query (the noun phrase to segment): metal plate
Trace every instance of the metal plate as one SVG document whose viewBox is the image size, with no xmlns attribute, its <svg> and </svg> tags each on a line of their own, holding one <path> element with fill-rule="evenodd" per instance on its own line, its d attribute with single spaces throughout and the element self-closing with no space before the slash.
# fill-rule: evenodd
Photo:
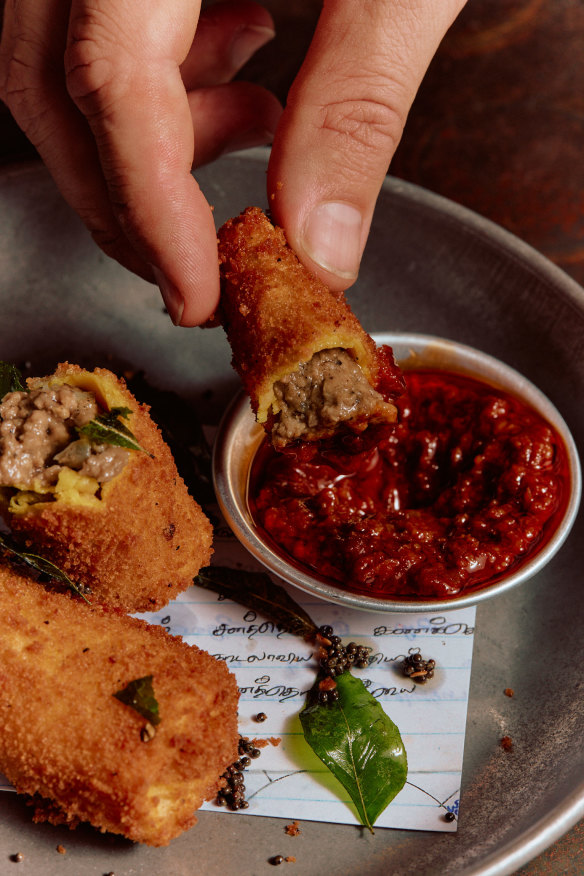
<svg viewBox="0 0 584 876">
<path fill-rule="evenodd" d="M 30 824 L 30 812 L 11 793 L 0 796 L 0 840 L 4 862 L 19 850 L 26 856 L 26 872 L 35 876 L 94 874 L 186 874 L 263 873 L 272 854 L 295 855 L 294 873 L 311 876 L 327 871 L 339 876 L 386 874 L 502 876 L 513 872 L 563 833 L 584 814 L 584 723 L 580 677 L 584 663 L 584 589 L 580 582 L 584 559 L 584 524 L 581 512 L 566 543 L 545 569 L 527 583 L 478 606 L 459 829 L 457 835 L 379 830 L 372 836 L 352 827 L 305 823 L 300 837 L 285 837 L 282 820 L 203 812 L 199 825 L 164 849 L 144 848 L 84 827 L 75 832 Z M 427 332 L 477 347 L 507 363 L 532 380 L 562 413 L 580 449 L 584 438 L 584 292 L 564 274 L 520 241 L 462 208 L 405 183 L 388 179 L 382 191 L 358 285 L 350 293 L 351 304 L 369 331 Z M 63 359 L 118 369 L 143 369 L 151 384 L 176 391 L 216 422 L 238 387 L 222 330 L 175 329 L 163 311 L 158 292 L 100 254 L 75 216 L 67 209 L 43 167 L 5 169 L 0 176 L 0 359 L 31 362 L 35 371 L 44 371 Z M 256 150 L 223 159 L 197 174 L 220 223 L 250 204 L 265 205 L 265 151 Z M 514 738 L 513 752 L 504 752 L 498 742 L 504 733 Z M 67 848 L 65 856 L 55 853 L 58 842 Z M 508 686 L 516 692 L 512 699 L 502 693 Z"/>
</svg>

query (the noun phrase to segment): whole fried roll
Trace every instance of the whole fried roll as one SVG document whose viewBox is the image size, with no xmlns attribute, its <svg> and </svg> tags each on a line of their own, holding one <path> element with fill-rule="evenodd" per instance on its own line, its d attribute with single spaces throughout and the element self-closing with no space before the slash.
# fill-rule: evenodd
<svg viewBox="0 0 584 876">
<path fill-rule="evenodd" d="M 341 422 L 359 431 L 370 422 L 394 422 L 397 412 L 391 401 L 403 391 L 403 382 L 389 346 L 378 348 L 354 315 L 342 293 L 334 293 L 304 267 L 287 243 L 282 229 L 274 226 L 259 208 L 249 207 L 239 216 L 226 222 L 219 231 L 219 255 L 222 286 L 220 314 L 233 354 L 233 364 L 249 394 L 257 420 L 271 434 L 274 445 L 283 445 L 297 438 L 311 440 L 332 434 Z"/>
<path fill-rule="evenodd" d="M 217 793 L 223 771 L 238 758 L 237 713 L 238 693 L 235 679 L 224 663 L 158 628 L 105 606 L 88 605 L 78 598 L 53 592 L 4 564 L 0 565 L 0 593 L 4 618 L 0 630 L 0 769 L 21 794 L 31 795 L 36 806 L 36 819 L 74 827 L 80 821 L 152 846 L 164 845 L 196 822 L 195 809 Z M 158 724 L 115 696 L 131 683 L 148 677 L 158 709 Z"/>
<path fill-rule="evenodd" d="M 189 586 L 201 567 L 209 564 L 213 530 L 203 511 L 186 490 L 169 449 L 149 415 L 147 407 L 139 404 L 128 390 L 124 381 L 105 369 L 86 370 L 65 362 L 49 377 L 27 379 L 27 392 L 12 391 L 0 399 L 0 512 L 16 538 L 66 572 L 77 583 L 88 588 L 96 599 L 135 613 L 160 608 Z M 110 443 L 111 430 L 100 428 L 99 417 L 114 418 L 114 434 L 120 422 L 136 440 L 139 450 Z"/>
</svg>

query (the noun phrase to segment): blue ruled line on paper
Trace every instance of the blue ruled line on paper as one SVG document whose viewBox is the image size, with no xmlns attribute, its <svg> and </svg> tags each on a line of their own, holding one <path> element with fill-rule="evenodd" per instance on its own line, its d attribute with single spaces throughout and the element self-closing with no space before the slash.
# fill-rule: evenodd
<svg viewBox="0 0 584 876">
<path fill-rule="evenodd" d="M 456 824 L 444 821 L 445 801 L 452 807 L 459 798 L 475 621 L 475 607 L 427 615 L 361 612 L 316 600 L 288 587 L 294 600 L 304 608 L 317 625 L 329 622 L 345 642 L 354 640 L 371 648 L 373 660 L 367 670 L 354 670 L 400 729 L 408 754 L 409 782 L 376 822 L 376 826 L 445 831 L 456 830 Z M 264 769 L 245 770 L 248 806 L 244 813 L 298 819 L 359 823 L 352 805 L 346 798 L 346 793 L 305 744 L 297 716 L 315 679 L 316 666 L 309 643 L 280 630 L 267 619 L 209 591 L 192 588 L 165 609 L 146 617 L 224 660 L 237 679 L 240 690 L 240 733 L 246 737 L 279 744 L 266 744 L 258 761 Z M 435 677 L 425 685 L 417 685 L 399 670 L 405 654 L 417 652 L 436 661 Z M 260 727 L 253 718 L 260 710 L 268 716 Z M 226 812 L 208 803 L 205 809 Z M 231 565 L 222 558 L 217 558 L 220 565 Z"/>
</svg>

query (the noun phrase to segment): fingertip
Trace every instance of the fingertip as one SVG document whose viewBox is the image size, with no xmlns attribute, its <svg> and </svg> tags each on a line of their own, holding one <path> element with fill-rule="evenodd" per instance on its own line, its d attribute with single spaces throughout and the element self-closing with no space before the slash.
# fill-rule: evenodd
<svg viewBox="0 0 584 876">
<path fill-rule="evenodd" d="M 223 0 L 204 9 L 201 14 L 193 43 L 187 56 L 181 64 L 181 72 L 185 86 L 188 90 L 225 83 L 230 81 L 255 53 L 275 36 L 275 27 L 273 18 L 267 9 L 249 0 Z"/>
<path fill-rule="evenodd" d="M 160 216 L 157 228 L 158 232 L 156 243 L 151 252 L 152 270 L 170 318 L 175 325 L 187 327 L 196 326 L 206 322 L 217 308 L 219 299 L 219 274 L 216 230 L 212 210 L 193 177 L 189 174 L 190 182 L 182 197 L 168 198 L 172 208 L 170 215 Z"/>
<path fill-rule="evenodd" d="M 343 291 L 353 284 L 357 278 L 375 201 L 364 196 L 363 187 L 340 186 L 338 181 L 344 177 L 330 160 L 325 172 L 322 156 L 307 155 L 305 150 L 299 149 L 295 126 L 291 122 L 291 114 L 285 110 L 274 140 L 268 168 L 267 184 L 268 200 L 273 221 L 284 229 L 287 241 L 303 264 L 333 291 Z M 355 187 L 358 197 L 353 198 Z"/>
<path fill-rule="evenodd" d="M 178 325 L 185 327 L 191 327 L 204 325 L 212 318 L 216 311 L 219 303 L 219 282 L 217 276 L 217 282 L 212 290 L 208 285 L 202 294 L 188 296 L 185 300 L 184 307 Z"/>
<path fill-rule="evenodd" d="M 155 267 L 154 272 L 168 315 L 175 326 L 188 327 L 198 326 L 207 322 L 217 310 L 219 299 L 219 286 L 218 263 L 215 259 L 216 276 L 213 271 L 206 272 L 206 274 L 188 278 L 179 283 L 175 282 L 166 273 Z"/>
<path fill-rule="evenodd" d="M 175 326 L 180 326 L 184 311 L 185 300 L 184 296 L 176 286 L 166 276 L 158 267 L 152 266 L 154 276 L 164 302 L 165 307 L 171 320 Z"/>
</svg>

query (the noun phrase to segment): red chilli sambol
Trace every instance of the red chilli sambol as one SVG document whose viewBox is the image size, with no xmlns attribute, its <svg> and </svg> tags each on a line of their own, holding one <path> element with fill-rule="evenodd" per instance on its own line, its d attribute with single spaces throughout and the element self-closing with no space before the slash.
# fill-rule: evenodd
<svg viewBox="0 0 584 876">
<path fill-rule="evenodd" d="M 361 433 L 344 432 L 316 442 L 292 443 L 277 453 L 266 439 L 254 461 L 250 485 L 250 505 L 254 518 L 274 543 L 295 560 L 349 590 L 377 597 L 446 598 L 483 587 L 514 570 L 542 546 L 568 501 L 566 449 L 556 431 L 532 409 L 505 392 L 471 378 L 439 371 L 423 370 L 406 372 L 407 391 L 396 402 L 400 414 L 397 424 L 374 424 Z"/>
</svg>

